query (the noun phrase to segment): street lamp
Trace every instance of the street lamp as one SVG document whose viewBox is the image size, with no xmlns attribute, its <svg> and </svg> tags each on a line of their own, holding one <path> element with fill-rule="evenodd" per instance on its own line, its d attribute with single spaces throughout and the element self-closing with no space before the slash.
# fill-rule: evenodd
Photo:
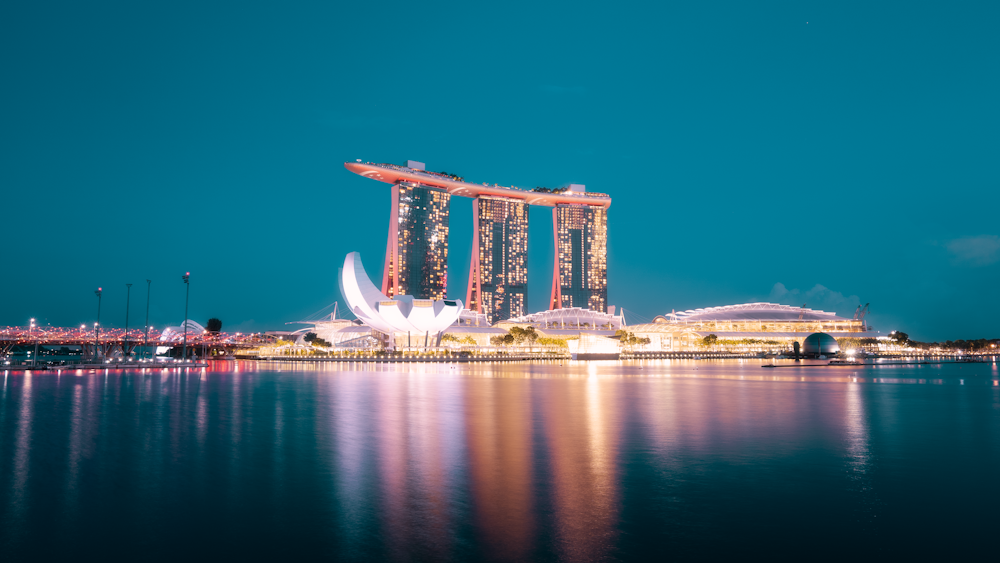
<svg viewBox="0 0 1000 563">
<path fill-rule="evenodd" d="M 95 328 L 95 343 L 94 356 L 95 362 L 99 357 L 99 327 L 101 304 L 102 288 L 99 287 L 95 292 L 95 294 L 98 298 L 98 314 L 97 321 L 94 326 Z"/>
<path fill-rule="evenodd" d="M 186 354 L 187 334 L 188 328 L 187 324 L 188 316 L 188 311 L 189 295 L 190 285 L 189 281 L 190 273 L 188 272 L 182 276 L 183 281 L 186 286 L 185 316 L 184 325 L 183 350 L 182 361 L 186 362 L 187 358 Z"/>
<path fill-rule="evenodd" d="M 127 363 L 129 355 L 128 344 L 128 326 L 129 316 L 130 294 L 130 289 L 133 284 L 129 283 L 126 283 L 127 291 L 127 297 L 126 314 L 125 327 L 123 347 L 124 358 Z"/>
<path fill-rule="evenodd" d="M 36 367 L 37 363 L 38 347 L 38 340 L 36 337 L 35 342 L 34 353 L 32 357 L 32 367 Z M 35 320 L 33 317 L 30 321 L 29 332 L 29 336 L 33 334 L 33 330 L 35 327 Z"/>
<path fill-rule="evenodd" d="M 144 352 L 143 357 L 148 351 L 148 344 L 149 326 L 148 322 L 149 310 L 150 293 L 151 285 L 151 280 L 147 279 L 147 306 L 146 310 L 145 333 Z"/>
</svg>

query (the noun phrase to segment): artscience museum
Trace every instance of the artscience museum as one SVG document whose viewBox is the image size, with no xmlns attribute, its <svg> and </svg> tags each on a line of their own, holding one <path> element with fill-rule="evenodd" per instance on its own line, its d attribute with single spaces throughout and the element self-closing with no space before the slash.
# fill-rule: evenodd
<svg viewBox="0 0 1000 563">
<path fill-rule="evenodd" d="M 457 321 L 463 309 L 462 300 L 434 299 L 417 299 L 409 295 L 397 295 L 391 298 L 382 293 L 372 282 L 365 270 L 358 252 L 351 252 L 346 256 L 340 278 L 341 292 L 353 314 L 368 326 L 378 332 L 387 348 L 418 346 L 439 346 L 443 332 Z"/>
</svg>

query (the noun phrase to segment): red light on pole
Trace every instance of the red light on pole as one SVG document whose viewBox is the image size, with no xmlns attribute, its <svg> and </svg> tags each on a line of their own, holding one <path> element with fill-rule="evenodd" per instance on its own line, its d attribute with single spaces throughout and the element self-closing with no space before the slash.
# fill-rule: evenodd
<svg viewBox="0 0 1000 563">
<path fill-rule="evenodd" d="M 189 285 L 190 272 L 186 272 L 184 276 L 182 276 L 183 281 L 186 286 L 185 314 L 184 327 L 184 331 L 182 361 L 186 361 L 187 359 L 186 354 L 188 326 L 188 307 L 190 284 Z"/>
</svg>

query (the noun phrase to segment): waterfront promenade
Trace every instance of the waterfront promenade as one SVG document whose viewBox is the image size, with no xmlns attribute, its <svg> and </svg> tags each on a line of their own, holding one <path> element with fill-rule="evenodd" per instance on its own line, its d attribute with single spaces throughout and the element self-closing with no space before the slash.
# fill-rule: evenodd
<svg viewBox="0 0 1000 563">
<path fill-rule="evenodd" d="M 249 353 L 235 354 L 234 359 L 241 360 L 307 362 L 327 363 L 332 362 L 359 362 L 406 363 L 437 363 L 502 362 L 537 360 L 568 360 L 572 358 L 568 352 L 546 351 L 542 352 L 516 351 L 505 352 L 501 351 L 478 352 L 452 351 L 437 351 L 428 353 L 412 352 L 373 352 L 347 352 L 323 354 L 319 353 L 308 355 Z"/>
</svg>

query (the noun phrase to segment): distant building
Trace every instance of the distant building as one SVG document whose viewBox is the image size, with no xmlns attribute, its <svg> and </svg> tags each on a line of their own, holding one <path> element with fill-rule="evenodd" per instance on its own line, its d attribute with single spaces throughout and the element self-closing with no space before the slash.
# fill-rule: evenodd
<svg viewBox="0 0 1000 563">
<path fill-rule="evenodd" d="M 648 337 L 651 343 L 643 348 L 650 351 L 693 350 L 702 349 L 699 345 L 703 338 L 711 334 L 717 337 L 720 346 L 729 348 L 766 349 L 791 348 L 793 342 L 803 343 L 811 334 L 822 332 L 826 338 L 885 338 L 861 320 L 839 317 L 836 313 L 764 302 L 697 309 L 657 316 L 651 323 L 627 326 L 626 330 L 640 337 Z"/>
<path fill-rule="evenodd" d="M 527 301 L 528 261 L 528 207 L 523 201 L 489 196 L 481 196 L 474 199 L 473 205 L 476 217 L 466 303 L 469 309 L 485 315 L 490 324 L 524 314 Z"/>
</svg>

